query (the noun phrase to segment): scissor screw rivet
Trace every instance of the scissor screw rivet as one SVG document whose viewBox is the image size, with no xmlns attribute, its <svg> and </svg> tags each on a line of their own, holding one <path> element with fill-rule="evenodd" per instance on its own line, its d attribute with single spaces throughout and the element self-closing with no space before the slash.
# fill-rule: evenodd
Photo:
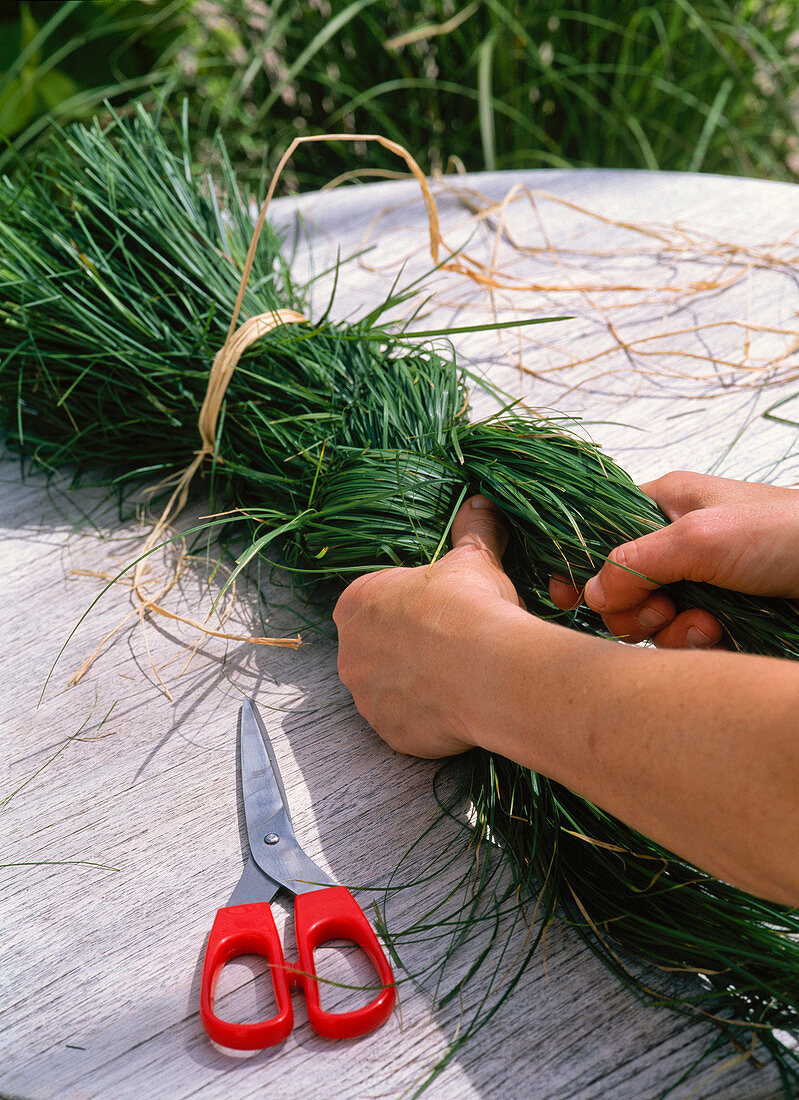
<svg viewBox="0 0 799 1100">
<path fill-rule="evenodd" d="M 279 835 L 275 833 L 268 833 L 264 838 L 264 842 L 268 845 L 273 845 L 278 843 L 280 839 Z"/>
</svg>

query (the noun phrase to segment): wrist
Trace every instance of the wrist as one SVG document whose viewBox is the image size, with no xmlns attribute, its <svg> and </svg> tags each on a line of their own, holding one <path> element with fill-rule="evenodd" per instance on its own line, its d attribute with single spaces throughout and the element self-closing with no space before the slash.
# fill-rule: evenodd
<svg viewBox="0 0 799 1100">
<path fill-rule="evenodd" d="M 517 606 L 502 601 L 493 607 L 490 614 L 483 615 L 475 629 L 464 640 L 461 668 L 461 683 L 466 676 L 466 688 L 462 715 L 465 739 L 469 745 L 504 755 L 526 766 L 534 767 L 531 758 L 536 720 L 531 708 L 541 691 L 537 690 L 538 666 L 546 650 L 547 638 L 553 626 Z"/>
<path fill-rule="evenodd" d="M 628 669 L 647 653 L 545 621 L 511 605 L 492 619 L 490 635 L 486 634 L 479 649 L 480 659 L 470 670 L 470 701 L 465 726 L 471 744 L 505 757 L 579 791 L 591 789 L 596 779 L 593 766 L 596 731 L 611 728 L 621 663 Z"/>
</svg>

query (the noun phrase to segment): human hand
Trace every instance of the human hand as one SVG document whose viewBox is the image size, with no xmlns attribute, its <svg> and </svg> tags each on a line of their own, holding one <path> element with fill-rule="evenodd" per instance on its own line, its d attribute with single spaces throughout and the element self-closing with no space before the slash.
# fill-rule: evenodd
<svg viewBox="0 0 799 1100">
<path fill-rule="evenodd" d="M 486 691 L 480 681 L 498 630 L 514 629 L 517 618 L 529 619 L 500 563 L 509 535 L 499 511 L 483 496 L 468 499 L 456 514 L 451 531 L 452 549 L 434 564 L 410 568 L 391 568 L 359 577 L 342 593 L 332 614 L 339 634 L 338 675 L 351 692 L 358 710 L 387 743 L 398 751 L 430 759 L 461 753 L 473 746 Z"/>
<path fill-rule="evenodd" d="M 766 596 L 799 597 L 799 494 L 797 490 L 685 472 L 674 472 L 641 486 L 672 522 L 668 526 L 614 549 L 599 573 L 588 581 L 583 594 L 563 578 L 552 577 L 549 594 L 556 605 L 566 610 L 583 600 L 602 616 L 609 631 L 633 644 L 651 636 L 657 646 L 672 648 L 706 648 L 719 643 L 723 628 L 709 612 L 692 608 L 677 614 L 673 601 L 660 586 L 679 580 L 701 581 L 732 590 Z"/>
</svg>

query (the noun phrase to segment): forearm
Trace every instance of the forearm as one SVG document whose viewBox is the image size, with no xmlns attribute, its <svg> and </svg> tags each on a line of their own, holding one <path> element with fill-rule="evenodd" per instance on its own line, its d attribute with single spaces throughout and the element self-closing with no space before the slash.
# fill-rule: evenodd
<svg viewBox="0 0 799 1100">
<path fill-rule="evenodd" d="M 697 866 L 754 894 L 799 907 L 799 663 L 710 650 L 646 650 L 596 638 L 547 623 L 524 611 L 500 563 L 507 535 L 498 513 L 480 496 L 463 505 L 452 524 L 453 549 L 434 565 L 375 573 L 353 582 L 341 597 L 333 614 L 339 631 L 339 671 L 366 720 L 398 751 L 431 758 L 455 754 L 476 744 L 553 778 Z"/>
<path fill-rule="evenodd" d="M 497 609 L 494 621 L 481 623 L 478 637 L 463 642 L 470 651 L 469 734 L 472 741 L 557 780 L 696 865 L 753 893 L 790 904 L 799 904 L 799 736 L 799 668 L 788 662 L 715 651 L 705 652 L 643 650 L 593 638 L 533 618 L 511 605 Z"/>
</svg>

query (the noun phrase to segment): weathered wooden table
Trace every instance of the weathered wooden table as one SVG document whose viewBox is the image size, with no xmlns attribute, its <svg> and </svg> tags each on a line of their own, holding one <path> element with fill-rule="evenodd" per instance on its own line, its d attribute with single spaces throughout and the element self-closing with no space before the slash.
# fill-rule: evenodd
<svg viewBox="0 0 799 1100">
<path fill-rule="evenodd" d="M 306 644 L 297 652 L 203 641 L 175 625 L 127 621 L 78 686 L 67 687 L 68 676 L 129 608 L 119 587 L 104 595 L 80 624 L 47 680 L 61 647 L 103 584 L 72 570 L 114 573 L 135 556 L 142 528 L 128 516 L 121 520 L 102 487 L 22 472 L 11 458 L 0 467 L 2 629 L 2 938 L 0 942 L 0 1095 L 28 1100 L 143 1097 L 400 1097 L 421 1086 L 457 1036 L 493 1006 L 527 947 L 525 929 L 504 921 L 497 938 L 512 937 L 491 992 L 488 973 L 478 974 L 462 1000 L 436 1007 L 476 948 L 465 945 L 436 988 L 445 946 L 416 931 L 403 947 L 399 1011 L 372 1037 L 336 1044 L 314 1037 L 298 1000 L 296 1030 L 284 1047 L 240 1057 L 213 1048 L 202 1031 L 197 1010 L 199 967 L 213 913 L 229 896 L 240 870 L 235 763 L 236 714 L 243 693 L 257 697 L 274 739 L 301 840 L 341 882 L 375 889 L 358 894 L 364 905 L 387 903 L 389 926 L 400 934 L 435 906 L 471 863 L 443 827 L 434 828 L 411 859 L 402 857 L 435 816 L 434 765 L 396 756 L 366 728 L 337 678 L 334 638 L 306 627 L 315 614 L 276 578 L 265 583 L 261 611 L 245 598 L 232 613 L 230 629 L 280 634 L 300 626 Z M 446 240 L 504 275 L 505 287 L 490 292 L 458 273 L 437 271 L 414 325 L 417 331 L 566 313 L 574 319 L 559 324 L 453 335 L 453 344 L 472 369 L 535 407 L 586 418 L 593 436 L 640 480 L 678 466 L 792 484 L 796 477 L 799 372 L 796 264 L 799 190 L 788 185 L 716 177 L 609 171 L 542 171 L 467 177 L 436 187 Z M 712 1038 L 709 1027 L 638 1005 L 565 927 L 554 923 L 512 995 L 431 1083 L 430 1097 L 653 1098 L 680 1078 Z M 426 215 L 415 184 L 400 180 L 279 201 L 272 212 L 295 248 L 297 272 L 318 272 L 313 310 L 325 309 L 335 257 L 363 253 L 343 266 L 331 315 L 357 318 L 383 299 L 404 261 L 404 284 L 429 268 Z M 765 1100 L 780 1094 L 775 1073 L 736 1061 L 728 1048 L 671 1095 Z M 244 1013 L 263 1008 L 256 963 L 229 966 L 222 989 L 224 1010 Z M 202 618 L 211 600 L 200 569 L 188 571 L 172 595 L 174 608 Z M 476 416 L 494 404 L 475 382 L 472 398 Z M 343 955 L 329 964 L 344 980 L 355 962 Z M 429 881 L 419 878 L 426 864 L 439 870 Z"/>
</svg>

